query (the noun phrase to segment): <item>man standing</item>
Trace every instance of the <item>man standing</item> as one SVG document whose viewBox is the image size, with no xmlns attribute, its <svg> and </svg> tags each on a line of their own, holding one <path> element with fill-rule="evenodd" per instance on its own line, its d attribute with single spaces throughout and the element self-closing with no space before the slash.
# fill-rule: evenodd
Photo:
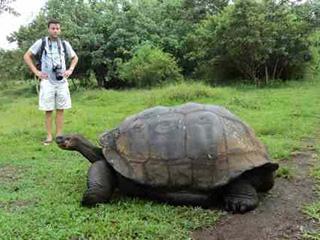
<svg viewBox="0 0 320 240">
<path fill-rule="evenodd" d="M 78 57 L 68 42 L 62 42 L 59 37 L 60 33 L 60 22 L 57 18 L 48 22 L 48 29 L 49 37 L 46 37 L 35 42 L 25 54 L 24 59 L 29 67 L 40 80 L 39 109 L 45 111 L 45 122 L 47 137 L 43 144 L 48 145 L 52 142 L 53 138 L 51 129 L 52 121 L 52 113 L 55 108 L 56 110 L 56 136 L 61 135 L 63 130 L 63 119 L 64 109 L 68 109 L 71 108 L 71 101 L 67 78 L 71 75 L 78 61 Z M 32 61 L 32 57 L 37 55 L 42 49 L 42 57 L 40 55 L 41 63 L 38 69 Z M 67 56 L 72 59 L 70 68 L 66 70 L 65 57 Z"/>
</svg>

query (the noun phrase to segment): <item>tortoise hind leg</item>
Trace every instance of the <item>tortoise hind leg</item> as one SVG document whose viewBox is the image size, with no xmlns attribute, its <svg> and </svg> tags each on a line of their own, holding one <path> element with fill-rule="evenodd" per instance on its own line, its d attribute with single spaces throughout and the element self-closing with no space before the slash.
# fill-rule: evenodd
<svg viewBox="0 0 320 240">
<path fill-rule="evenodd" d="M 224 188 L 223 199 L 224 197 L 225 210 L 228 211 L 235 213 L 240 212 L 241 214 L 254 209 L 258 206 L 259 202 L 259 201 L 256 189 L 247 181 L 242 180 L 240 179 L 229 184 Z"/>
<path fill-rule="evenodd" d="M 84 206 L 89 206 L 87 207 L 94 206 L 100 203 L 105 203 L 109 201 L 114 191 L 116 184 L 115 178 L 115 174 L 113 170 L 104 159 L 103 160 L 97 161 L 93 163 L 88 171 L 87 187 L 88 187 L 83 196 L 83 199 L 81 203 Z"/>
</svg>

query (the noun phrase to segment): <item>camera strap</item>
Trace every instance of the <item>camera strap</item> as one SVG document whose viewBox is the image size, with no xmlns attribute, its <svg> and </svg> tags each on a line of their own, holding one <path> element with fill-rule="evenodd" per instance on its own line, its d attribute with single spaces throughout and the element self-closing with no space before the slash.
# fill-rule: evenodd
<svg viewBox="0 0 320 240">
<path fill-rule="evenodd" d="M 37 63 L 37 69 L 41 71 L 42 61 L 42 57 L 43 53 L 46 57 L 47 55 L 46 45 L 49 48 L 50 45 L 49 44 L 50 37 L 42 37 L 41 40 L 42 41 L 41 46 L 36 55 L 35 56 Z M 66 43 L 63 39 L 62 41 L 59 37 L 58 48 L 61 58 L 62 49 L 64 53 L 65 60 L 68 60 L 70 59 L 67 53 L 67 48 Z M 61 43 L 62 45 L 63 48 L 61 48 Z M 48 67 L 46 64 L 46 68 Z M 67 65 L 67 61 L 66 62 Z"/>
<path fill-rule="evenodd" d="M 62 65 L 62 61 L 61 54 L 62 56 L 61 51 L 61 42 L 59 37 L 57 41 L 58 49 L 59 56 L 60 62 L 61 67 Z M 49 36 L 48 39 L 49 49 L 51 54 L 51 58 L 52 66 L 54 66 L 54 62 L 52 56 L 53 55 L 52 52 L 52 42 Z"/>
</svg>

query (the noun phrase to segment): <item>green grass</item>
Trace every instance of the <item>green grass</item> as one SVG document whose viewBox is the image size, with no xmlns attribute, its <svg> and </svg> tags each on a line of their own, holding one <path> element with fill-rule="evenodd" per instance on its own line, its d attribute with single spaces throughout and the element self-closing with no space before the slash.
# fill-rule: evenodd
<svg viewBox="0 0 320 240">
<path fill-rule="evenodd" d="M 317 223 L 318 228 L 320 227 L 320 202 L 318 199 L 316 202 L 311 205 L 305 206 L 302 209 L 303 213 L 310 219 L 311 219 Z M 315 188 L 316 194 L 319 199 L 320 193 L 320 166 L 316 165 L 311 171 L 311 174 L 315 180 Z M 304 238 L 307 239 L 320 240 L 320 229 L 309 231 L 304 232 Z"/>
<path fill-rule="evenodd" d="M 192 230 L 205 228 L 214 225 L 222 212 L 188 207 L 174 207 L 142 200 L 116 196 L 109 204 L 90 209 L 79 206 L 86 184 L 86 177 L 89 163 L 78 153 L 59 150 L 57 146 L 41 146 L 40 142 L 44 137 L 44 113 L 37 110 L 37 99 L 31 84 L 18 84 L 0 90 L 0 182 L 0 239 L 174 239 L 189 239 Z M 254 128 L 255 132 L 269 149 L 271 156 L 281 163 L 281 159 L 290 157 L 290 152 L 303 149 L 303 138 L 314 138 L 316 118 L 319 113 L 320 93 L 319 95 L 320 82 L 311 81 L 293 82 L 272 87 L 260 88 L 245 85 L 240 86 L 212 88 L 200 83 L 182 83 L 149 90 L 131 90 L 121 91 L 99 90 L 76 91 L 72 93 L 73 108 L 65 112 L 65 133 L 79 132 L 83 134 L 95 143 L 99 134 L 118 125 L 125 118 L 142 110 L 158 105 L 171 106 L 187 102 L 195 102 L 220 105 L 229 109 Z M 282 176 L 287 176 L 291 171 L 283 169 Z M 319 144 L 314 147 L 319 150 Z"/>
<path fill-rule="evenodd" d="M 295 173 L 294 169 L 291 168 L 293 167 L 287 166 L 282 166 L 284 165 L 280 166 L 278 170 L 277 171 L 276 176 L 279 177 L 284 178 L 290 180 L 292 180 L 294 177 L 294 171 Z"/>
</svg>

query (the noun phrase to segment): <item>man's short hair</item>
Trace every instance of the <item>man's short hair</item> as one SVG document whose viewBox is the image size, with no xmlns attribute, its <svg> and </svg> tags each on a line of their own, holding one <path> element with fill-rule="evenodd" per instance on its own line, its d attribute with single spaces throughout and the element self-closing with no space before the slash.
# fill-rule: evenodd
<svg viewBox="0 0 320 240">
<path fill-rule="evenodd" d="M 60 20 L 58 19 L 50 19 L 48 22 L 48 29 L 50 26 L 50 24 L 60 24 Z"/>
</svg>

